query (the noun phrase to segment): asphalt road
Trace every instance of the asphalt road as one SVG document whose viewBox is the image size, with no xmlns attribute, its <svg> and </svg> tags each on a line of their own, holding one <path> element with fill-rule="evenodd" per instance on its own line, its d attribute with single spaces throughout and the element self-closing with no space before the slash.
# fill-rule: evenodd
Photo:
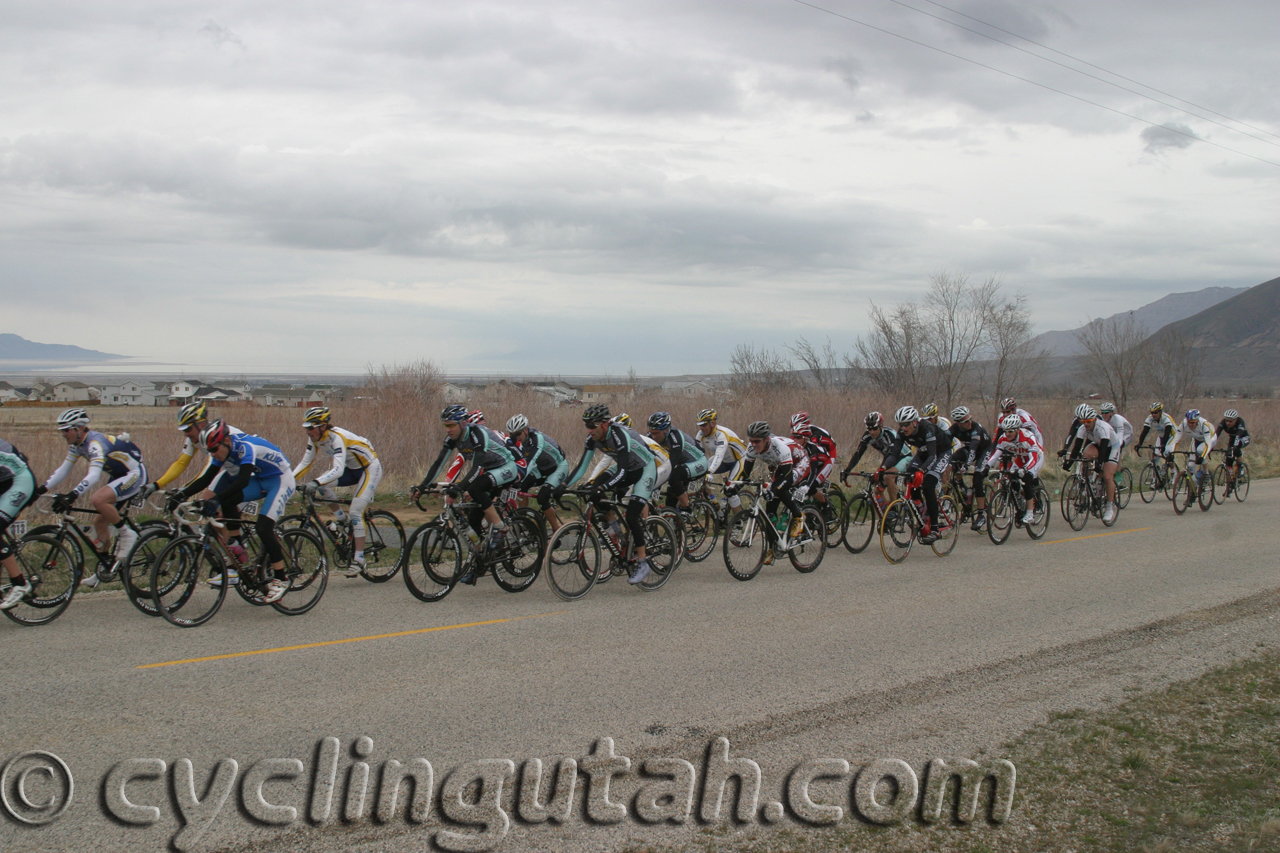
<svg viewBox="0 0 1280 853">
<path fill-rule="evenodd" d="M 1095 520 L 1075 534 L 1056 515 L 1043 543 L 1018 532 L 1001 548 L 968 531 L 947 559 L 920 548 L 903 565 L 890 566 L 873 547 L 859 557 L 832 550 L 816 573 L 802 576 L 781 562 L 746 584 L 731 579 L 717 555 L 699 565 L 684 565 L 664 589 L 648 595 L 615 579 L 580 602 L 565 604 L 541 580 L 522 595 L 507 594 L 487 580 L 431 605 L 412 599 L 399 579 L 379 586 L 334 575 L 321 605 L 305 616 L 289 618 L 231 597 L 210 624 L 187 631 L 141 616 L 120 595 L 79 596 L 58 622 L 35 630 L 0 621 L 5 664 L 0 759 L 44 749 L 64 759 L 76 781 L 71 806 L 56 822 L 35 828 L 0 819 L 0 850 L 163 851 L 183 825 L 171 786 L 181 758 L 193 762 L 196 797 L 211 809 L 204 787 L 217 760 L 234 758 L 239 769 L 226 804 L 202 825 L 195 813 L 176 845 L 185 849 L 326 850 L 427 850 L 440 827 L 438 805 L 425 825 L 340 820 L 356 738 L 371 738 L 366 815 L 375 809 L 378 778 L 387 760 L 429 759 L 438 789 L 453 768 L 476 759 L 509 759 L 585 757 L 598 737 L 611 737 L 634 771 L 618 783 L 624 793 L 635 790 L 640 759 L 684 756 L 698 767 L 710 740 L 721 735 L 764 768 L 761 804 L 780 797 L 788 771 L 803 758 L 903 758 L 918 769 L 929 759 L 999 755 L 999 744 L 1056 709 L 1096 705 L 1197 673 L 1279 639 L 1275 523 L 1280 481 L 1255 483 L 1249 500 L 1177 517 L 1166 500 L 1145 507 L 1136 497 L 1113 529 Z M 642 837 L 674 842 L 697 836 L 698 823 L 650 828 L 632 819 L 602 828 L 576 816 L 566 826 L 512 827 L 498 849 L 608 849 Z M 129 825 L 105 817 L 104 776 L 127 759 L 163 759 L 164 777 L 129 781 L 125 795 L 135 804 L 160 809 L 151 825 Z M 242 774 L 264 759 L 298 759 L 303 775 L 266 783 L 265 800 L 299 810 L 292 824 L 268 827 L 247 817 Z M 322 737 L 341 745 L 329 821 L 307 820 Z M 27 799 L 40 804 L 57 793 L 49 775 L 37 770 L 27 778 Z M 235 656 L 163 666 L 152 665 L 221 655 Z M 17 797 L 14 770 L 5 791 Z"/>
</svg>

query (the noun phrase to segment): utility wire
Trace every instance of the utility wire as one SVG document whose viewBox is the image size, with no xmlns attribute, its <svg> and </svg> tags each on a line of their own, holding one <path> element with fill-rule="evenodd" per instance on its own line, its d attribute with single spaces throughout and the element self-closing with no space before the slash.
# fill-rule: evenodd
<svg viewBox="0 0 1280 853">
<path fill-rule="evenodd" d="M 805 0 L 793 0 L 793 2 L 876 31 L 917 45 L 1003 75 L 1082 102 L 1157 128 L 1169 133 L 1178 135 L 1273 166 L 1280 167 L 1280 162 L 1271 161 L 1171 127 L 1167 127 L 1124 111 L 1120 110 L 989 65 L 912 38 L 816 5 Z"/>
<path fill-rule="evenodd" d="M 1041 55 L 1027 49 L 1000 39 L 990 35 L 955 22 L 910 5 L 900 0 L 887 0 L 890 2 L 910 10 L 918 13 L 995 42 L 1065 69 L 1105 84 L 1111 86 L 1152 101 L 1161 105 L 1187 114 L 1199 119 L 1221 127 L 1231 131 L 1236 132 L 1264 143 L 1275 146 L 1280 147 L 1280 142 L 1275 142 L 1246 132 L 1230 125 L 1199 114 L 1186 109 L 1151 96 L 1145 93 L 1135 90 L 1114 82 L 1050 58 Z M 1202 107 L 1196 107 L 1216 115 L 1222 115 Z M 1231 121 L 1241 124 L 1245 123 L 1226 117 Z M 986 24 L 1003 32 L 1008 32 L 992 25 Z M 1167 96 L 1178 100 L 1184 100 L 1172 95 Z M 1269 135 L 1276 136 L 1264 130 L 1260 131 Z M 1103 69 L 1099 69 L 1109 74 L 1113 73 Z M 1134 81 L 1130 81 L 1142 86 L 1145 85 Z M 1018 38 L 1023 38 L 1011 33 L 1010 34 Z M 1031 43 L 1036 44 L 1028 39 L 1023 39 Z M 931 0 L 925 0 L 925 2 L 931 2 Z M 1275 138 L 1280 139 L 1280 135 Z M 1051 47 L 1046 49 L 1053 50 Z M 1061 52 L 1054 51 L 1056 54 Z M 1081 59 L 1076 61 L 1083 62 Z M 1118 77 L 1121 75 L 1112 75 Z M 1192 102 L 1184 102 L 1189 104 Z"/>
<path fill-rule="evenodd" d="M 1105 73 L 1171 98 L 1265 134 L 1280 139 L 1280 135 L 1252 125 L 1159 89 L 1053 48 L 962 12 L 932 0 L 922 0 L 925 2 L 1012 36 Z"/>
</svg>

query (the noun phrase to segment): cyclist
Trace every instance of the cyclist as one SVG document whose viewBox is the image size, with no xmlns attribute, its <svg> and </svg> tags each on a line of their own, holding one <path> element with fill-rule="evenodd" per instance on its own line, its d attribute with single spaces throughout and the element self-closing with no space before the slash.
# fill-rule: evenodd
<svg viewBox="0 0 1280 853">
<path fill-rule="evenodd" d="M 374 498 L 376 489 L 382 478 L 382 465 L 369 440 L 343 428 L 331 426 L 331 411 L 327 406 L 311 407 L 304 414 L 303 428 L 308 438 L 307 447 L 302 459 L 293 472 L 295 482 L 309 471 L 319 451 L 331 457 L 332 463 L 329 469 L 301 487 L 311 497 L 329 501 L 337 501 L 336 487 L 356 486 L 349 508 L 351 518 L 354 553 L 351 564 L 344 574 L 349 578 L 357 577 L 365 567 L 364 548 L 366 541 L 365 511 Z"/>
<path fill-rule="evenodd" d="M 178 459 L 155 481 L 144 488 L 143 497 L 148 496 L 158 490 L 164 490 L 177 481 L 187 470 L 195 456 L 200 435 L 209 424 L 209 419 L 206 404 L 202 401 L 197 401 L 184 406 L 179 410 L 177 419 L 179 431 L 184 434 L 184 442 Z M 228 425 L 228 429 L 235 435 L 245 434 L 235 427 Z M 173 500 L 174 507 L 178 501 Z"/>
<path fill-rule="evenodd" d="M 536 499 L 540 508 L 554 531 L 561 527 L 552 502 L 554 488 L 566 482 L 569 472 L 569 464 L 558 443 L 548 435 L 530 426 L 527 416 L 517 413 L 506 422 L 506 431 L 526 462 L 526 473 L 519 485 L 521 491 L 530 492 L 535 486 L 539 486 Z"/>
<path fill-rule="evenodd" d="M 1097 410 L 1087 404 L 1081 404 L 1075 411 L 1075 417 L 1079 422 L 1072 446 L 1062 454 L 1067 457 L 1062 469 L 1069 471 L 1073 464 L 1072 459 L 1081 455 L 1081 446 L 1087 442 L 1083 450 L 1083 458 L 1094 463 L 1103 476 L 1107 501 L 1103 516 L 1103 522 L 1109 524 L 1114 520 L 1116 512 L 1115 495 L 1115 473 L 1119 467 L 1121 440 L 1117 433 L 1106 421 L 1101 419 Z"/>
<path fill-rule="evenodd" d="M 747 427 L 748 451 L 742 474 L 744 480 L 750 478 L 756 459 L 762 460 L 774 475 L 766 490 L 767 500 L 766 509 L 771 517 L 776 513 L 779 500 L 791 514 L 792 520 L 788 538 L 793 539 L 803 533 L 803 518 L 801 504 L 807 495 L 810 470 L 810 456 L 801 444 L 793 439 L 772 434 L 768 422 L 756 420 Z"/>
<path fill-rule="evenodd" d="M 707 460 L 699 443 L 678 428 L 672 426 L 670 412 L 655 412 L 648 419 L 649 437 L 668 452 L 672 469 L 667 490 L 666 507 L 679 506 L 681 510 L 687 512 L 689 508 L 688 484 L 707 474 Z"/>
<path fill-rule="evenodd" d="M 900 439 L 890 460 L 885 460 L 889 467 L 894 467 L 906 454 L 912 452 L 904 473 L 913 475 L 913 484 L 922 487 L 928 515 L 928 527 L 921 537 L 922 544 L 931 544 L 939 538 L 939 506 L 937 488 L 944 472 L 951 460 L 951 437 L 949 433 L 945 434 L 932 422 L 921 419 L 918 410 L 909 405 L 896 410 L 895 417 L 900 429 Z M 907 450 L 914 447 L 914 452 Z"/>
<path fill-rule="evenodd" d="M 1022 420 L 1023 428 L 1033 433 L 1042 446 L 1047 446 L 1044 439 L 1043 433 L 1035 419 L 1025 409 L 1019 408 L 1015 397 L 1010 396 L 1001 400 L 1000 404 L 1001 412 L 1001 419 L 1010 414 L 1018 414 Z"/>
<path fill-rule="evenodd" d="M 824 506 L 827 502 L 827 497 L 820 487 L 827 482 L 837 459 L 836 443 L 830 433 L 823 429 L 812 425 L 807 412 L 798 412 L 791 419 L 792 439 L 802 444 L 811 459 L 810 491 L 816 503 Z"/>
<path fill-rule="evenodd" d="M 1183 435 L 1190 438 L 1191 452 L 1188 458 L 1186 471 L 1190 474 L 1194 471 L 1197 487 L 1201 483 L 1204 473 L 1203 468 L 1216 442 L 1217 435 L 1212 424 L 1201 416 L 1199 409 L 1191 409 L 1184 414 Z"/>
<path fill-rule="evenodd" d="M 469 423 L 467 410 L 461 404 L 446 406 L 440 416 L 447 435 L 440 452 L 420 484 L 411 490 L 411 497 L 416 498 L 428 489 L 446 460 L 456 451 L 472 461 L 471 467 L 466 476 L 448 484 L 444 490 L 446 503 L 452 505 L 462 493 L 467 493 L 478 506 L 468 512 L 468 524 L 477 535 L 482 535 L 481 520 L 487 520 L 494 532 L 494 547 L 502 543 L 507 528 L 492 502 L 501 488 L 517 481 L 521 475 L 515 453 L 498 433 L 478 423 Z M 473 570 L 460 581 L 472 585 L 478 580 Z"/>
<path fill-rule="evenodd" d="M 982 531 L 985 526 L 985 483 L 989 466 L 985 461 L 991 446 L 991 437 L 983 426 L 972 419 L 970 410 L 964 406 L 958 406 L 951 412 L 952 424 L 949 432 L 953 439 L 952 467 L 960 476 L 962 485 L 965 469 L 969 464 L 973 465 L 972 483 L 975 513 L 970 528 L 975 531 Z M 1021 418 L 1015 414 L 1007 417 L 1017 417 L 1021 426 Z M 960 449 L 954 449 L 957 442 Z"/>
<path fill-rule="evenodd" d="M 739 480 L 746 454 L 746 446 L 736 433 L 717 424 L 718 414 L 715 409 L 704 409 L 698 413 L 697 422 L 699 439 L 708 463 L 708 478 L 724 474 L 727 480 Z M 735 494 L 728 497 L 728 505 L 735 510 L 741 507 L 741 499 Z"/>
<path fill-rule="evenodd" d="M 1229 442 L 1225 450 L 1225 462 L 1228 478 L 1224 496 L 1230 496 L 1234 490 L 1238 467 L 1241 460 L 1244 448 L 1250 444 L 1250 437 L 1244 421 L 1236 409 L 1227 409 L 1215 432 L 1215 443 L 1224 432 L 1228 435 Z"/>
<path fill-rule="evenodd" d="M 568 479 L 569 484 L 577 481 L 586 470 L 590 460 L 597 451 L 613 460 L 616 468 L 611 476 L 592 487 L 614 492 L 621 500 L 626 499 L 625 521 L 630 531 L 635 549 L 635 566 L 628 579 L 631 584 L 641 583 L 651 572 L 645 548 L 645 534 L 642 520 L 648 500 L 657 487 L 657 466 L 654 453 L 637 431 L 611 420 L 608 405 L 598 403 L 587 407 L 582 414 L 583 423 L 588 432 L 582 457 Z M 556 488 L 557 497 L 563 494 L 565 485 Z"/>
<path fill-rule="evenodd" d="M 1133 427 L 1127 419 L 1117 413 L 1114 403 L 1106 402 L 1100 405 L 1099 410 L 1100 415 L 1116 432 L 1121 440 L 1121 464 L 1123 464 L 1123 455 L 1124 449 L 1132 444 L 1133 434 Z"/>
<path fill-rule="evenodd" d="M 629 414 L 622 413 L 611 418 L 611 422 L 634 432 L 654 456 L 656 468 L 656 479 L 652 492 L 660 492 L 663 486 L 667 484 L 672 472 L 671 456 L 666 448 L 645 434 L 635 430 Z M 615 461 L 606 454 L 602 454 L 584 482 L 592 485 L 600 483 L 612 476 L 616 469 Z M 641 517 L 647 517 L 647 507 Z"/>
<path fill-rule="evenodd" d="M 259 513 L 255 522 L 255 530 L 269 561 L 273 576 L 267 583 L 263 604 L 278 602 L 291 586 L 284 569 L 284 552 L 274 526 L 297 488 L 289 460 L 279 448 L 264 438 L 248 434 L 234 435 L 221 420 L 209 424 L 199 439 L 211 456 L 211 466 L 217 473 L 205 484 L 200 483 L 201 478 L 184 488 L 184 496 L 194 495 L 205 502 L 200 512 L 208 518 L 220 513 L 225 520 L 239 519 L 239 504 L 259 500 Z M 227 523 L 227 535 L 234 536 L 232 525 Z"/>
<path fill-rule="evenodd" d="M 63 462 L 36 492 L 38 496 L 61 483 L 68 475 L 78 459 L 83 458 L 88 464 L 88 472 L 78 485 L 69 492 L 57 495 L 53 501 L 54 512 L 69 510 L 77 499 L 98 484 L 105 472 L 109 481 L 91 494 L 90 501 L 98 513 L 93 525 L 97 537 L 91 537 L 95 549 L 102 550 L 109 541 L 111 527 L 116 529 L 116 543 L 112 552 L 117 561 L 123 559 L 137 541 L 137 533 L 125 523 L 118 509 L 140 493 L 148 478 L 141 451 L 125 432 L 115 437 L 88 429 L 89 415 L 82 407 L 64 410 L 57 420 L 57 426 L 68 446 L 68 453 Z M 98 586 L 101 580 L 96 572 L 81 580 L 82 584 L 90 588 Z"/>
<path fill-rule="evenodd" d="M 1149 415 L 1145 420 L 1137 444 L 1139 448 L 1143 447 L 1149 431 L 1156 430 L 1158 436 L 1153 447 L 1153 456 L 1163 458 L 1172 453 L 1181 437 L 1181 430 L 1180 425 L 1164 412 L 1163 402 L 1155 401 L 1149 408 Z"/>
<path fill-rule="evenodd" d="M 35 479 L 23 454 L 6 441 L 0 438 L 0 565 L 6 570 L 9 585 L 0 601 L 0 610 L 8 610 L 18 605 L 33 589 L 29 579 L 24 576 L 18 562 L 3 535 L 10 525 L 34 498 L 36 493 Z"/>
<path fill-rule="evenodd" d="M 1008 469 L 1013 477 L 1022 481 L 1023 495 L 1027 503 L 1027 508 L 1021 520 L 1024 525 L 1033 523 L 1036 507 L 1036 493 L 1039 486 L 1038 475 L 1045 462 L 1044 448 L 1034 434 L 1023 426 L 1021 417 L 1015 413 L 1005 416 L 1000 423 L 1000 431 L 990 457 L 985 460 L 985 467 L 989 468 L 998 461 L 1001 466 Z"/>
<path fill-rule="evenodd" d="M 841 475 L 842 482 L 847 486 L 849 476 L 868 448 L 875 449 L 882 454 L 881 466 L 874 476 L 874 482 L 883 487 L 889 495 L 889 501 L 897 500 L 897 477 L 886 476 L 887 461 L 900 441 L 900 437 L 894 430 L 885 426 L 882 414 L 877 411 L 871 411 L 864 419 L 865 431 L 856 450 Z M 905 471 L 910 457 L 903 456 L 896 464 L 899 473 Z"/>
</svg>

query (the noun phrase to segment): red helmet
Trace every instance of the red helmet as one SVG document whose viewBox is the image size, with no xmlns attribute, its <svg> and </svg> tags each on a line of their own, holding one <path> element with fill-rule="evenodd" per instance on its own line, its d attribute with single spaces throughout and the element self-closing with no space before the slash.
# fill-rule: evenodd
<svg viewBox="0 0 1280 853">
<path fill-rule="evenodd" d="M 211 451 L 230 438 L 230 430 L 221 419 L 210 424 L 202 433 L 200 437 L 201 442 L 206 449 Z"/>
<path fill-rule="evenodd" d="M 791 429 L 793 434 L 798 434 L 802 435 L 807 434 L 811 425 L 808 412 L 798 412 L 791 417 Z"/>
<path fill-rule="evenodd" d="M 485 416 L 481 410 L 474 410 L 468 413 L 466 420 L 467 423 L 473 425 L 485 425 Z"/>
</svg>

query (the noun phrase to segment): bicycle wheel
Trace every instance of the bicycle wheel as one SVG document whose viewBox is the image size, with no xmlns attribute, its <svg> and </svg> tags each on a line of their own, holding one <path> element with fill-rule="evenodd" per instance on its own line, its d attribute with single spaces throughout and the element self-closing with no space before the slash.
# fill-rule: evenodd
<svg viewBox="0 0 1280 853">
<path fill-rule="evenodd" d="M 596 584 L 602 565 L 600 545 L 596 533 L 582 520 L 565 523 L 553 536 L 548 546 L 545 572 L 550 586 L 554 594 L 566 601 L 578 600 L 587 594 Z"/>
<path fill-rule="evenodd" d="M 938 539 L 929 545 L 937 556 L 944 557 L 951 553 L 958 539 L 960 525 L 958 508 L 953 498 L 949 495 L 939 496 Z"/>
<path fill-rule="evenodd" d="M 181 536 L 168 543 L 153 562 L 149 580 L 154 605 L 159 613 L 170 623 L 179 627 L 195 627 L 208 621 L 222 605 L 227 589 L 227 567 L 220 557 L 197 536 Z"/>
<path fill-rule="evenodd" d="M 288 529 L 312 527 L 313 525 L 309 516 L 305 514 L 297 513 L 283 516 L 277 521 L 275 526 L 278 531 L 282 531 Z"/>
<path fill-rule="evenodd" d="M 670 578 L 679 563 L 679 547 L 678 534 L 669 520 L 663 516 L 651 516 L 644 521 L 646 556 L 651 570 L 647 577 L 635 586 L 646 591 L 654 591 L 662 587 Z"/>
<path fill-rule="evenodd" d="M 1234 492 L 1235 497 L 1238 502 L 1243 502 L 1247 498 L 1249 490 L 1250 478 L 1249 468 L 1246 463 L 1241 462 L 1238 469 Z"/>
<path fill-rule="evenodd" d="M 144 530 L 120 567 L 119 576 L 130 602 L 142 613 L 149 616 L 159 616 L 151 592 L 151 567 L 165 546 L 175 538 L 176 534 L 172 528 L 165 526 Z"/>
<path fill-rule="evenodd" d="M 820 564 L 828 546 L 825 538 L 827 522 L 819 508 L 807 506 L 803 508 L 803 528 L 799 537 L 792 541 L 792 546 L 788 553 L 788 557 L 793 566 L 799 573 L 812 573 Z"/>
<path fill-rule="evenodd" d="M 404 549 L 406 537 L 403 525 L 393 513 L 385 510 L 376 510 L 365 513 L 366 538 L 364 551 L 365 567 L 361 572 L 362 578 L 375 583 L 383 583 L 393 578 L 400 569 L 405 553 Z"/>
<path fill-rule="evenodd" d="M 32 591 L 14 607 L 3 611 L 4 615 L 16 623 L 28 626 L 37 626 L 52 622 L 66 610 L 74 595 L 80 576 L 75 559 L 69 548 L 53 536 L 28 533 L 18 543 L 14 556 L 25 578 L 31 583 Z M 7 593 L 11 585 L 7 571 L 3 576 L 3 584 L 0 588 L 0 595 Z"/>
<path fill-rule="evenodd" d="M 1214 471 L 1213 478 L 1214 498 L 1216 504 L 1224 504 L 1228 496 L 1226 493 L 1229 473 L 1226 464 L 1219 464 Z"/>
<path fill-rule="evenodd" d="M 82 542 L 74 533 L 58 525 L 48 524 L 28 528 L 27 532 L 23 538 L 29 538 L 40 536 L 57 539 L 69 553 L 80 577 L 84 577 L 85 569 L 85 561 Z"/>
<path fill-rule="evenodd" d="M 447 596 L 460 576 L 463 556 L 456 533 L 439 522 L 430 522 L 418 528 L 409 538 L 403 568 L 403 577 L 407 588 L 414 597 L 425 602 L 437 602 Z"/>
<path fill-rule="evenodd" d="M 903 498 L 898 498 L 886 507 L 880 523 L 880 543 L 882 552 L 888 561 L 895 564 L 903 562 L 909 553 L 919 530 L 919 525 L 914 514 Z"/>
<path fill-rule="evenodd" d="M 877 528 L 875 508 L 871 498 L 864 492 L 853 496 L 846 505 L 842 527 L 842 540 L 846 549 L 851 553 L 860 553 L 865 550 Z"/>
<path fill-rule="evenodd" d="M 271 604 L 274 609 L 286 615 L 298 615 L 308 612 L 318 604 L 327 586 L 328 574 L 328 562 L 320 537 L 308 530 L 297 529 L 280 532 L 281 546 L 285 556 L 284 569 L 290 585 L 284 596 L 278 601 Z"/>
<path fill-rule="evenodd" d="M 1167 499 L 1172 501 L 1176 492 L 1177 470 L 1173 462 L 1169 461 L 1164 465 L 1163 485 L 1163 489 Z"/>
<path fill-rule="evenodd" d="M 683 561 L 687 545 L 687 538 L 685 526 L 679 516 L 678 511 L 673 508 L 664 508 L 656 514 L 668 522 L 675 536 L 675 560 L 670 570 L 674 571 Z"/>
<path fill-rule="evenodd" d="M 1202 512 L 1207 512 L 1216 503 L 1215 484 L 1215 479 L 1212 471 L 1207 470 L 1207 466 L 1202 466 L 1200 470 L 1200 481 L 1197 485 L 1197 499 Z"/>
<path fill-rule="evenodd" d="M 496 556 L 489 558 L 493 577 L 498 586 L 508 592 L 520 592 L 532 585 L 541 567 L 544 542 L 541 525 L 525 516 L 515 515 L 509 519 L 505 545 Z"/>
<path fill-rule="evenodd" d="M 1139 495 L 1144 503 L 1151 503 L 1160 491 L 1159 473 L 1156 465 L 1149 461 L 1141 470 L 1138 482 Z"/>
<path fill-rule="evenodd" d="M 1007 488 L 1003 487 L 989 498 L 987 509 L 987 533 L 991 542 L 996 545 L 1004 544 L 1011 534 L 1013 526 L 1013 514 L 1015 510 Z"/>
<path fill-rule="evenodd" d="M 1173 507 L 1176 514 L 1181 515 L 1196 501 L 1196 492 L 1193 478 L 1187 475 L 1187 471 L 1179 471 L 1174 483 L 1173 494 Z"/>
<path fill-rule="evenodd" d="M 692 563 L 701 562 L 713 553 L 721 531 L 716 516 L 716 507 L 706 500 L 696 500 L 691 502 L 690 513 L 685 517 L 686 535 L 686 558 Z"/>
<path fill-rule="evenodd" d="M 843 538 L 843 527 L 844 509 L 847 504 L 847 500 L 843 492 L 836 484 L 832 483 L 828 494 L 826 503 L 814 505 L 819 512 L 824 524 L 826 547 L 838 547 Z"/>
<path fill-rule="evenodd" d="M 1035 496 L 1036 508 L 1034 512 L 1032 522 L 1024 527 L 1034 541 L 1043 538 L 1049 525 L 1051 500 L 1047 491 L 1043 486 L 1038 486 Z"/>
<path fill-rule="evenodd" d="M 732 577 L 740 581 L 749 581 L 759 573 L 764 564 L 764 559 L 771 546 L 762 525 L 769 523 L 763 516 L 757 516 L 753 510 L 745 508 L 739 510 L 732 515 L 724 532 L 722 553 L 726 568 Z"/>
<path fill-rule="evenodd" d="M 1085 527 L 1089 518 L 1091 506 L 1091 497 L 1088 484 L 1081 476 L 1075 475 L 1064 484 L 1061 501 L 1064 518 L 1073 531 L 1079 531 Z"/>
<path fill-rule="evenodd" d="M 1115 473 L 1115 494 L 1117 509 L 1122 510 L 1127 507 L 1132 496 L 1132 484 L 1133 482 L 1131 470 L 1125 467 Z"/>
</svg>

